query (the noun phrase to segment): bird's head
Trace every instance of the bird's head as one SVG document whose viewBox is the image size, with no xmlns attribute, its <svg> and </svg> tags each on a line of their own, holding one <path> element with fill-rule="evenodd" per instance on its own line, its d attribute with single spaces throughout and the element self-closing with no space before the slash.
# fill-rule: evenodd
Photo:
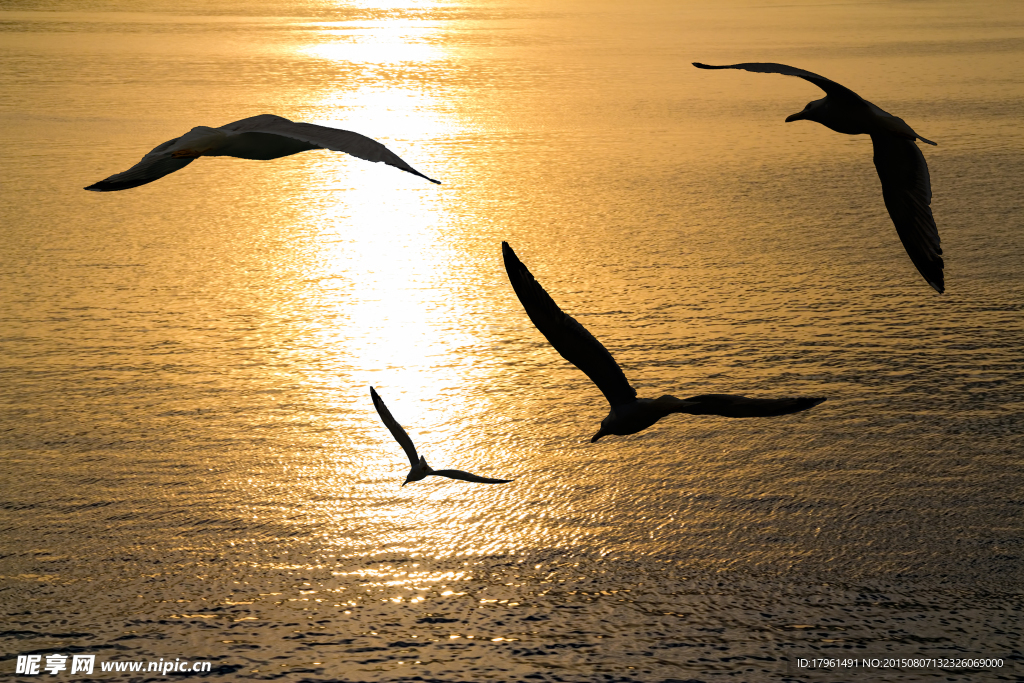
<svg viewBox="0 0 1024 683">
<path fill-rule="evenodd" d="M 219 148 L 227 138 L 227 134 L 221 130 L 204 126 L 197 126 L 176 140 L 166 151 L 170 153 L 173 158 L 197 158 Z"/>
<path fill-rule="evenodd" d="M 606 422 L 609 420 L 606 417 L 605 420 L 602 420 L 600 428 L 596 434 L 592 437 L 591 441 L 592 443 L 596 442 L 601 438 L 611 433 L 606 427 Z"/>
<path fill-rule="evenodd" d="M 408 483 L 423 480 L 429 475 L 433 473 L 432 469 L 426 462 L 423 456 L 419 456 L 417 464 L 412 467 L 402 486 Z"/>
<path fill-rule="evenodd" d="M 789 122 L 800 120 L 804 120 L 819 121 L 819 114 L 825 106 L 825 97 L 808 103 L 801 112 L 790 115 L 784 121 Z"/>
</svg>

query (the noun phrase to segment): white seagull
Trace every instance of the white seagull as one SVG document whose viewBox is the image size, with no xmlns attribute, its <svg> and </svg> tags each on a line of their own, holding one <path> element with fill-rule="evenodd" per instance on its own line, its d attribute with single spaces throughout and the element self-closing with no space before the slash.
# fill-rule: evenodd
<svg viewBox="0 0 1024 683">
<path fill-rule="evenodd" d="M 402 486 L 413 481 L 419 481 L 431 475 L 440 476 L 463 481 L 493 484 L 507 483 L 513 480 L 488 478 L 457 470 L 434 470 L 430 467 L 422 456 L 418 456 L 412 441 L 401 425 L 395 420 L 382 400 L 371 385 L 370 392 L 374 405 L 381 419 L 392 435 L 401 446 L 410 460 L 411 470 Z"/>
<path fill-rule="evenodd" d="M 594 442 L 606 435 L 628 435 L 642 431 L 669 414 L 715 415 L 738 418 L 779 416 L 806 410 L 824 402 L 826 398 L 791 398 L 765 399 L 723 394 L 707 394 L 681 399 L 666 394 L 656 399 L 638 398 L 618 364 L 604 346 L 576 320 L 562 311 L 519 259 L 507 242 L 502 242 L 504 264 L 510 281 L 529 318 L 560 355 L 581 370 L 597 385 L 610 404 L 610 412 L 590 441 Z"/>
<path fill-rule="evenodd" d="M 320 148 L 343 152 L 368 161 L 384 163 L 436 183 L 441 182 L 423 175 L 377 141 L 357 133 L 308 123 L 295 122 L 272 114 L 264 114 L 243 119 L 217 128 L 197 126 L 184 135 L 159 145 L 143 157 L 141 161 L 126 171 L 111 176 L 83 189 L 102 192 L 124 190 L 149 183 L 183 168 L 201 156 L 229 156 L 246 159 L 263 160 L 275 159 L 304 151 Z"/>
<path fill-rule="evenodd" d="M 798 77 L 813 83 L 826 92 L 826 97 L 808 103 L 802 111 L 785 118 L 786 123 L 803 119 L 817 122 L 837 132 L 853 135 L 868 134 L 872 140 L 874 152 L 873 160 L 881 182 L 884 201 L 901 241 L 915 266 L 930 286 L 940 293 L 944 291 L 943 262 L 938 231 L 930 208 L 931 190 L 927 163 L 914 141 L 918 140 L 931 145 L 938 144 L 919 135 L 902 119 L 890 114 L 841 85 L 814 73 L 786 65 L 771 63 L 746 63 L 718 66 L 694 63 L 696 67 L 704 69 L 738 69 L 761 73 L 774 73 Z"/>
</svg>

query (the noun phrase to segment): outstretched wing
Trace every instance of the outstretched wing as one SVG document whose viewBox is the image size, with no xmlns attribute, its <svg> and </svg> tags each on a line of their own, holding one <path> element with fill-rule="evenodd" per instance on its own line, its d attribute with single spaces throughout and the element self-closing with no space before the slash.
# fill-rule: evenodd
<svg viewBox="0 0 1024 683">
<path fill-rule="evenodd" d="M 695 415 L 714 415 L 737 418 L 754 417 L 769 417 L 794 413 L 809 409 L 825 401 L 822 397 L 807 397 L 768 399 L 752 398 L 736 395 L 714 394 L 704 394 L 683 399 L 677 407 L 671 411 Z M 659 398 L 655 402 L 664 400 Z"/>
<path fill-rule="evenodd" d="M 848 98 L 863 99 L 853 91 L 829 79 L 805 70 L 777 63 L 745 63 L 730 65 L 710 65 L 694 62 L 693 66 L 704 69 L 736 69 L 759 73 L 773 73 L 798 77 L 815 84 L 829 95 L 843 99 Z"/>
<path fill-rule="evenodd" d="M 430 474 L 469 482 L 493 484 L 507 483 L 513 480 L 490 478 L 483 477 L 466 472 L 457 470 L 434 470 Z"/>
<path fill-rule="evenodd" d="M 940 293 L 944 291 L 943 261 L 939 235 L 930 207 L 931 193 L 929 173 L 924 156 L 914 141 L 893 135 L 881 134 L 872 134 L 875 166 L 881 181 L 884 201 L 897 232 L 911 260 L 930 286 Z"/>
<path fill-rule="evenodd" d="M 322 148 L 345 153 L 372 162 L 381 162 L 407 172 L 424 178 L 436 184 L 441 182 L 428 177 L 416 170 L 397 155 L 375 140 L 357 133 L 308 123 L 294 122 L 282 117 L 270 114 L 264 114 L 240 120 L 220 127 L 220 129 L 234 134 L 247 133 L 260 133 L 277 135 L 295 139 Z"/>
<path fill-rule="evenodd" d="M 512 286 L 532 322 L 559 354 L 586 374 L 599 388 L 613 407 L 634 401 L 637 393 L 629 384 L 623 372 L 610 353 L 590 332 L 574 319 L 563 312 L 520 260 L 507 242 L 502 242 L 502 248 L 504 264 Z"/>
<path fill-rule="evenodd" d="M 135 165 L 126 171 L 111 176 L 83 189 L 102 192 L 124 190 L 147 184 L 183 168 L 193 161 L 194 157 L 174 158 L 168 150 L 181 138 L 175 138 L 158 146 L 148 153 Z"/>
<path fill-rule="evenodd" d="M 402 447 L 410 461 L 411 467 L 415 469 L 419 463 L 420 459 L 416 452 L 415 447 L 411 439 L 400 424 L 395 420 L 382 400 L 371 385 L 370 392 L 374 405 L 382 421 L 395 439 Z"/>
</svg>

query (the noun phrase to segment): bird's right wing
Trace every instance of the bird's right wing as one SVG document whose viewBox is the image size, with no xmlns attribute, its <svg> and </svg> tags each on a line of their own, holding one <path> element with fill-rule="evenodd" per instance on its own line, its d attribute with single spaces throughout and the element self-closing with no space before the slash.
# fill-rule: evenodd
<svg viewBox="0 0 1024 683">
<path fill-rule="evenodd" d="M 941 294 L 944 290 L 943 263 L 939 234 L 930 208 L 931 192 L 929 173 L 923 154 L 913 140 L 887 134 L 872 134 L 874 161 L 881 182 L 884 202 L 900 238 L 913 263 L 932 288 Z"/>
<path fill-rule="evenodd" d="M 181 138 L 175 138 L 158 146 L 148 153 L 136 164 L 126 171 L 108 177 L 83 189 L 102 192 L 124 190 L 147 184 L 187 166 L 194 158 L 185 157 L 174 158 L 168 150 Z"/>
<path fill-rule="evenodd" d="M 381 162 L 407 172 L 424 178 L 436 184 L 441 182 L 428 177 L 416 170 L 381 143 L 373 139 L 354 132 L 302 122 L 294 122 L 286 118 L 270 114 L 264 114 L 243 119 L 223 126 L 220 129 L 235 134 L 248 132 L 278 135 L 302 141 L 322 148 L 345 153 L 372 162 Z"/>
<path fill-rule="evenodd" d="M 495 484 L 506 483 L 510 482 L 510 480 L 483 477 L 470 473 L 457 470 L 434 470 L 430 474 L 468 482 Z"/>
<path fill-rule="evenodd" d="M 629 384 L 623 372 L 610 353 L 590 332 L 574 319 L 563 312 L 520 260 L 507 242 L 501 242 L 504 264 L 512 286 L 532 322 L 559 354 L 586 374 L 599 388 L 613 407 L 634 401 L 637 393 Z"/>
<path fill-rule="evenodd" d="M 861 97 L 851 90 L 829 79 L 805 70 L 777 63 L 743 63 L 731 65 L 710 65 L 694 62 L 693 66 L 704 69 L 736 69 L 759 73 L 773 73 L 797 77 L 801 78 L 816 85 L 829 95 L 841 98 L 854 98 L 861 101 Z"/>
<path fill-rule="evenodd" d="M 416 452 L 413 442 L 403 428 L 393 417 L 386 406 L 373 387 L 371 385 L 370 392 L 374 405 L 382 421 L 395 439 L 402 447 L 410 461 L 412 467 L 415 469 L 420 461 L 419 457 Z"/>
</svg>

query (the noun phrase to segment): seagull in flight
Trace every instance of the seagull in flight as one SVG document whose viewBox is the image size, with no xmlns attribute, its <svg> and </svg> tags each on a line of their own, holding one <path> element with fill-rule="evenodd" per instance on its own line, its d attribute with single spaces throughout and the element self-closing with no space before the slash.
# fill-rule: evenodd
<svg viewBox="0 0 1024 683">
<path fill-rule="evenodd" d="M 453 479 L 471 482 L 494 484 L 507 483 L 513 480 L 488 478 L 457 470 L 434 470 L 430 467 L 422 456 L 418 456 L 412 441 L 401 425 L 395 420 L 386 406 L 371 385 L 370 392 L 374 405 L 382 421 L 395 439 L 402 447 L 410 461 L 411 470 L 402 486 L 410 482 L 419 481 L 431 475 L 446 477 Z"/>
<path fill-rule="evenodd" d="M 368 161 L 384 163 L 436 183 L 441 182 L 423 175 L 379 142 L 357 133 L 308 123 L 295 122 L 269 113 L 243 119 L 217 128 L 198 126 L 182 136 L 161 144 L 145 155 L 141 161 L 126 171 L 111 176 L 83 189 L 101 192 L 124 190 L 144 185 L 183 168 L 201 156 L 229 156 L 247 159 L 264 160 L 274 159 L 313 149 L 327 149 L 343 152 Z"/>
<path fill-rule="evenodd" d="M 585 373 L 604 394 L 610 405 L 610 411 L 591 441 L 595 442 L 607 434 L 628 435 L 642 431 L 669 414 L 714 415 L 737 418 L 778 416 L 806 410 L 824 402 L 826 398 L 788 398 L 770 399 L 721 394 L 704 394 L 681 399 L 666 394 L 656 399 L 639 398 L 611 354 L 591 333 L 572 317 L 563 312 L 520 260 L 507 242 L 502 242 L 503 261 L 510 281 L 529 318 L 560 355 Z"/>
<path fill-rule="evenodd" d="M 944 292 L 943 262 L 938 231 L 930 208 L 931 192 L 929 173 L 924 156 L 916 144 L 916 140 L 932 145 L 938 144 L 919 135 L 902 119 L 886 112 L 842 85 L 808 71 L 777 63 L 746 63 L 718 66 L 694 62 L 694 66 L 704 69 L 737 69 L 760 73 L 774 73 L 798 77 L 814 84 L 826 92 L 826 97 L 808 103 L 801 112 L 788 116 L 784 121 L 808 120 L 817 122 L 837 132 L 851 135 L 868 134 L 873 144 L 875 166 L 881 182 L 884 202 L 898 234 L 911 260 L 929 285 L 939 293 Z"/>
</svg>

